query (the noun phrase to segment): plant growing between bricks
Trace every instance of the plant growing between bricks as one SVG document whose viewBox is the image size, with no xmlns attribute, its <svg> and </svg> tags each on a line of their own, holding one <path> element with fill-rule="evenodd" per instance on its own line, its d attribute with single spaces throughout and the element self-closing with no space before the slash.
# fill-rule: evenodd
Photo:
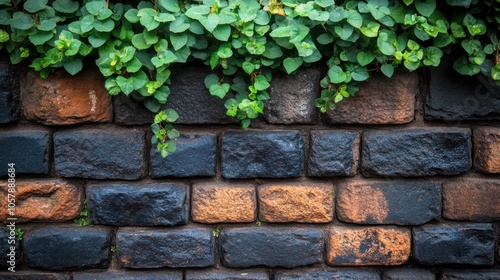
<svg viewBox="0 0 500 280">
<path fill-rule="evenodd" d="M 404 0 L 400 1 L 374 0 L 361 1 L 355 0 L 340 1 L 328 0 L 302 1 L 295 0 L 227 1 L 220 0 L 186 1 L 167 0 L 133 1 L 134 5 L 102 0 L 86 1 L 56 0 L 48 4 L 49 0 L 0 0 L 0 47 L 10 53 L 11 62 L 15 64 L 25 60 L 45 78 L 57 68 L 63 68 L 72 75 L 82 70 L 84 58 L 93 58 L 105 78 L 105 87 L 111 95 L 124 94 L 142 102 L 150 110 L 157 114 L 151 127 L 154 134 L 152 141 L 164 157 L 175 151 L 175 140 L 180 134 L 171 125 L 179 116 L 173 109 L 161 110 L 168 106 L 170 66 L 198 59 L 216 71 L 205 78 L 205 85 L 211 94 L 220 98 L 226 98 L 227 115 L 239 119 L 243 128 L 249 127 L 251 121 L 263 113 L 265 100 L 270 99 L 268 91 L 274 70 L 282 70 L 289 74 L 317 62 L 327 62 L 328 73 L 321 81 L 321 97 L 315 102 L 322 112 L 333 108 L 345 98 L 355 95 L 361 82 L 368 81 L 373 72 L 381 72 L 389 78 L 400 65 L 411 71 L 424 66 L 438 66 L 444 53 L 459 53 L 453 67 L 461 74 L 470 75 L 481 73 L 496 81 L 500 81 L 499 40 L 500 17 L 496 14 L 500 8 L 499 1 L 449 0 L 439 3 L 435 0 Z M 231 90 L 235 96 L 226 97 Z"/>
</svg>

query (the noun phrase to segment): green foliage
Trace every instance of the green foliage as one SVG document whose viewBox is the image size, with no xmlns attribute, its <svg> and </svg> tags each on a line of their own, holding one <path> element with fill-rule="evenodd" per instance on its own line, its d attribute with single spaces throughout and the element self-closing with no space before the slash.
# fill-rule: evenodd
<svg viewBox="0 0 500 280">
<path fill-rule="evenodd" d="M 368 81 L 372 73 L 381 72 L 390 78 L 398 66 L 413 71 L 424 66 L 438 66 L 444 53 L 458 54 L 454 67 L 459 73 L 466 75 L 484 74 L 500 82 L 499 50 L 500 8 L 499 0 L 391 0 L 260 0 L 211 0 L 195 1 L 160 0 L 134 1 L 138 5 L 123 4 L 117 1 L 96 0 L 90 1 L 56 0 L 13 0 L 0 2 L 0 47 L 8 51 L 12 63 L 29 60 L 32 67 L 46 77 L 55 69 L 62 68 L 73 75 L 82 70 L 84 57 L 93 57 L 106 80 L 104 85 L 112 96 L 123 93 L 143 102 L 146 107 L 157 114 L 151 127 L 154 134 L 152 141 L 164 157 L 175 151 L 175 140 L 180 134 L 171 125 L 179 116 L 171 109 L 163 110 L 168 102 L 171 65 L 199 59 L 215 71 L 205 79 L 205 84 L 211 95 L 225 100 L 227 115 L 239 119 L 243 128 L 247 128 L 252 120 L 262 114 L 273 72 L 279 69 L 291 75 L 302 67 L 318 62 L 326 62 L 329 70 L 321 82 L 322 92 L 316 103 L 322 112 L 335 108 L 337 103 L 356 94 L 361 82 Z"/>
<path fill-rule="evenodd" d="M 87 205 L 87 200 L 84 200 L 84 205 L 83 209 L 80 213 L 80 217 L 75 219 L 74 218 L 74 222 L 80 224 L 80 226 L 87 226 L 92 225 L 90 221 Z"/>
<path fill-rule="evenodd" d="M 22 241 L 24 232 L 21 228 L 16 228 L 15 230 L 15 234 L 16 238 L 18 241 Z"/>
</svg>

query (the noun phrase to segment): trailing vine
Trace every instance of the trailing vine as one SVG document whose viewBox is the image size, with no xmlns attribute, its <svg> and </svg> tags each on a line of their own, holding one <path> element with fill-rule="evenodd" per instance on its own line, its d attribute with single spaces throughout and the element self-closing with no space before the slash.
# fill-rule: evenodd
<svg viewBox="0 0 500 280">
<path fill-rule="evenodd" d="M 170 65 L 198 59 L 217 71 L 205 78 L 205 84 L 212 95 L 223 98 L 231 91 L 235 96 L 226 100 L 227 115 L 239 119 L 243 128 L 248 128 L 251 120 L 263 113 L 264 101 L 270 98 L 267 91 L 274 71 L 279 70 L 292 74 L 302 67 L 318 62 L 326 62 L 329 70 L 321 82 L 321 97 L 315 101 L 321 112 L 332 109 L 345 98 L 355 95 L 361 82 L 367 81 L 374 72 L 381 72 L 390 78 L 399 65 L 411 71 L 424 66 L 438 66 L 444 53 L 459 53 L 453 67 L 461 74 L 470 75 L 481 73 L 496 81 L 500 81 L 499 47 L 500 0 L 447 0 L 439 4 L 434 0 L 316 0 L 312 1 L 290 0 L 205 0 L 201 1 L 171 0 L 130 1 L 126 4 L 103 0 L 53 0 L 0 0 L 0 47 L 9 53 L 11 62 L 15 64 L 25 60 L 44 77 L 61 67 L 73 75 L 82 70 L 84 57 L 93 58 L 106 80 L 104 85 L 111 95 L 125 94 L 143 102 L 146 107 L 157 114 L 151 127 L 154 133 L 152 141 L 165 157 L 175 150 L 175 140 L 180 134 L 171 124 L 179 117 L 173 109 L 163 110 L 170 94 L 169 85 Z"/>
</svg>

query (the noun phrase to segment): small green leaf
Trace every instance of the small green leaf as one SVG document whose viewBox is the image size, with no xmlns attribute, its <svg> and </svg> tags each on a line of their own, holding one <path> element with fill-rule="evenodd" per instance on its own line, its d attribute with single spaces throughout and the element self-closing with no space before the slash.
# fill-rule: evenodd
<svg viewBox="0 0 500 280">
<path fill-rule="evenodd" d="M 248 61 L 244 61 L 246 62 L 243 62 L 242 67 L 246 74 L 247 73 L 249 75 L 253 73 L 255 69 L 255 65 L 252 63 Z"/>
<path fill-rule="evenodd" d="M 226 83 L 221 84 L 215 83 L 217 84 L 213 84 L 209 87 L 209 91 L 211 95 L 216 96 L 222 99 L 223 98 L 225 97 L 230 88 L 230 85 Z"/>
<path fill-rule="evenodd" d="M 79 7 L 79 4 L 80 3 L 69 0 L 57 0 L 53 2 L 52 7 L 57 11 L 63 13 L 73 13 L 77 11 Z"/>
<path fill-rule="evenodd" d="M 52 32 L 48 31 L 49 32 L 39 32 L 29 36 L 29 38 L 30 42 L 34 45 L 42 45 L 54 37 L 54 35 Z"/>
<path fill-rule="evenodd" d="M 436 0 L 415 0 L 415 7 L 420 14 L 426 17 L 429 17 L 435 11 L 436 7 Z"/>
<path fill-rule="evenodd" d="M 103 45 L 106 41 L 106 39 L 105 38 L 101 38 L 93 36 L 89 36 L 88 41 L 89 39 L 89 43 L 95 48 L 98 48 Z"/>
<path fill-rule="evenodd" d="M 231 29 L 229 25 L 219 25 L 214 29 L 213 33 L 212 33 L 214 37 L 221 41 L 225 41 L 224 42 L 228 41 L 229 38 L 231 34 Z"/>
<path fill-rule="evenodd" d="M 394 70 L 395 70 L 394 66 L 390 64 L 385 64 L 381 66 L 381 70 L 384 75 L 390 78 L 394 74 Z"/>
<path fill-rule="evenodd" d="M 170 40 L 174 49 L 175 50 L 177 51 L 178 50 L 185 46 L 188 40 L 188 35 L 184 33 L 180 34 L 172 33 L 170 35 Z"/>
<path fill-rule="evenodd" d="M 359 52 L 356 57 L 358 62 L 361 66 L 365 66 L 369 64 L 375 59 L 375 55 L 373 53 L 369 52 Z"/>
<path fill-rule="evenodd" d="M 207 89 L 209 89 L 211 85 L 217 84 L 219 83 L 219 79 L 216 74 L 209 74 L 204 80 L 204 84 Z"/>
<path fill-rule="evenodd" d="M 28 14 L 20 12 L 15 12 L 10 22 L 10 25 L 14 28 L 22 30 L 27 30 L 31 28 L 31 27 L 35 25 L 35 22 L 33 18 Z"/>
<path fill-rule="evenodd" d="M 166 121 L 171 123 L 176 122 L 179 117 L 178 113 L 173 109 L 166 109 L 164 111 L 166 115 Z"/>
<path fill-rule="evenodd" d="M 139 22 L 138 11 L 137 9 L 130 9 L 129 11 L 128 9 L 126 13 L 125 11 L 124 17 L 131 23 L 135 23 Z"/>
<path fill-rule="evenodd" d="M 115 26 L 115 24 L 112 19 L 107 19 L 103 21 L 96 20 L 93 22 L 93 26 L 97 31 L 102 32 L 109 32 L 113 30 Z"/>
<path fill-rule="evenodd" d="M 261 91 L 266 89 L 270 87 L 270 85 L 265 76 L 261 75 L 257 75 L 255 78 L 254 83 L 255 89 Z"/>
<path fill-rule="evenodd" d="M 161 108 L 161 104 L 154 98 L 146 98 L 143 102 L 144 106 L 152 112 L 156 113 Z"/>
<path fill-rule="evenodd" d="M 177 0 L 159 0 L 159 5 L 165 9 L 170 12 L 176 13 L 180 11 L 180 8 Z"/>
<path fill-rule="evenodd" d="M 335 83 L 337 84 L 342 83 L 346 81 L 347 77 L 346 73 L 338 66 L 333 66 L 329 69 L 328 74 L 328 76 L 331 82 L 331 83 Z"/>
<path fill-rule="evenodd" d="M 355 10 L 349 10 L 347 13 L 347 22 L 351 24 L 352 26 L 356 28 L 360 28 L 362 26 L 363 20 L 360 14 Z"/>
<path fill-rule="evenodd" d="M 52 31 L 56 26 L 56 22 L 51 20 L 44 20 L 37 26 L 38 30 L 43 31 Z"/>
<path fill-rule="evenodd" d="M 220 20 L 218 15 L 216 14 L 212 14 L 212 13 L 207 16 L 209 17 L 204 17 L 200 18 L 200 23 L 204 26 L 207 31 L 212 32 L 218 25 Z"/>
<path fill-rule="evenodd" d="M 196 6 L 192 6 L 186 11 L 185 15 L 190 18 L 197 20 L 199 20 L 210 13 L 210 7 L 205 5 L 200 5 Z"/>
<path fill-rule="evenodd" d="M 63 65 L 65 70 L 69 73 L 69 74 L 74 75 L 81 71 L 83 67 L 82 60 L 76 59 L 69 59 L 65 61 L 64 61 Z"/>
<path fill-rule="evenodd" d="M 299 68 L 302 64 L 303 62 L 303 58 L 299 57 L 293 57 L 295 58 L 289 57 L 283 60 L 283 65 L 287 73 L 289 74 L 293 72 Z"/>
<path fill-rule="evenodd" d="M 169 30 L 174 33 L 181 33 L 189 29 L 190 25 L 191 24 L 186 23 L 182 17 L 180 17 L 170 23 Z"/>
<path fill-rule="evenodd" d="M 46 7 L 48 0 L 26 0 L 26 1 L 23 6 L 25 10 L 31 13 L 35 13 L 39 11 L 44 9 Z"/>
</svg>

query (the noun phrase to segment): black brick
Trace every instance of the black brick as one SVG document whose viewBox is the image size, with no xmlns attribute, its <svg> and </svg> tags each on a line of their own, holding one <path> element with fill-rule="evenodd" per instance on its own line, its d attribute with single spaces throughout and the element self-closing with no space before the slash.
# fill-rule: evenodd
<svg viewBox="0 0 500 280">
<path fill-rule="evenodd" d="M 130 268 L 151 268 L 170 267 L 174 268 L 183 267 L 207 267 L 215 264 L 215 243 L 212 231 L 208 229 L 184 227 L 179 229 L 149 229 L 123 228 L 119 229 L 116 239 L 118 252 L 118 260 L 123 267 Z"/>
<path fill-rule="evenodd" d="M 491 224 L 455 224 L 451 225 L 428 225 L 413 228 L 413 257 L 419 262 L 426 265 L 457 264 L 480 265 L 492 265 L 494 260 L 495 232 Z"/>
<path fill-rule="evenodd" d="M 162 158 L 160 153 L 155 146 L 152 147 L 150 155 L 151 177 L 156 178 L 169 176 L 178 177 L 205 176 L 215 176 L 216 160 L 216 136 L 212 134 L 184 134 L 177 140 L 176 147 L 176 151 L 165 158 Z"/>
<path fill-rule="evenodd" d="M 310 152 L 308 168 L 308 176 L 354 176 L 356 173 L 358 165 L 359 149 L 359 133 L 351 131 L 312 131 L 310 134 Z"/>
<path fill-rule="evenodd" d="M 226 229 L 221 232 L 220 237 L 222 260 L 223 265 L 227 267 L 246 267 L 262 265 L 269 267 L 286 267 L 290 268 L 318 263 L 322 261 L 323 240 L 321 231 L 317 229 L 277 228 L 264 228 L 238 228 Z"/>
<path fill-rule="evenodd" d="M 6 273 L 0 273 L 0 280 L 72 280 L 71 276 L 69 275 L 61 274 L 47 273 L 43 273 L 32 271 L 17 271 L 17 269 L 15 273 L 10 272 Z"/>
<path fill-rule="evenodd" d="M 51 139 L 49 132 L 42 130 L 20 130 L 16 131 L 4 131 L 0 132 L 0 167 L 0 176 L 7 175 L 8 168 L 7 163 L 15 163 L 15 170 L 16 174 L 26 173 L 41 174 L 49 174 L 49 154 Z"/>
<path fill-rule="evenodd" d="M 4 226 L 0 229 L 0 266 L 6 267 L 17 266 L 21 263 L 22 258 L 21 245 L 20 247 L 21 241 L 19 241 L 15 235 L 11 236 L 10 234 L 15 232 L 12 232 L 8 227 Z M 15 248 L 14 249 L 14 254 L 12 255 L 11 247 Z M 9 226 L 8 220 L 6 225 Z M 5 204 L 4 207 L 8 207 Z"/>
<path fill-rule="evenodd" d="M 207 271 L 203 270 L 193 271 L 187 271 L 185 280 L 241 280 L 266 280 L 270 279 L 267 273 L 263 271 L 248 270 L 228 271 L 218 268 L 217 270 Z"/>
<path fill-rule="evenodd" d="M 444 175 L 455 175 L 463 173 L 469 170 L 472 164 L 471 155 L 471 133 L 469 129 L 461 129 L 433 128 L 431 129 L 412 129 L 389 131 L 371 131 L 364 133 L 363 137 L 362 154 L 362 173 L 366 176 L 421 176 Z"/>
<path fill-rule="evenodd" d="M 239 131 L 237 132 L 226 132 L 223 137 L 222 154 L 222 176 L 226 178 L 252 178 L 259 177 L 274 178 L 297 177 L 304 173 L 304 161 L 303 140 L 301 134 L 296 131 L 251 131 L 245 132 Z"/>
<path fill-rule="evenodd" d="M 500 268 L 495 270 L 473 270 L 465 271 L 467 270 L 447 271 L 443 272 L 440 279 L 445 280 L 500 280 Z"/>
<path fill-rule="evenodd" d="M 182 271 L 168 271 L 154 272 L 150 271 L 140 272 L 128 271 L 126 272 L 117 272 L 95 273 L 89 273 L 75 274 L 71 280 L 183 280 Z"/>
<path fill-rule="evenodd" d="M 146 176 L 146 166 L 144 161 L 145 155 L 145 139 L 144 132 L 139 130 L 115 130 L 93 129 L 80 129 L 57 132 L 54 135 L 54 146 L 55 152 L 54 156 L 56 172 L 63 177 L 77 177 L 99 179 L 117 179 L 134 180 Z"/>
<path fill-rule="evenodd" d="M 378 280 L 381 278 L 377 272 L 368 270 L 360 269 L 339 269 L 334 271 L 322 270 L 314 270 L 299 272 L 279 272 L 275 274 L 275 280 L 321 280 L 325 279 L 334 280 L 354 279 L 373 280 Z"/>
<path fill-rule="evenodd" d="M 397 268 L 385 272 L 383 278 L 383 280 L 434 280 L 436 279 L 435 275 L 431 272 L 426 270 L 421 269 L 407 268 Z"/>
<path fill-rule="evenodd" d="M 483 75 L 478 75 L 471 77 L 460 75 L 453 68 L 452 63 L 443 62 L 439 67 L 430 69 L 431 76 L 430 83 L 430 89 L 426 95 L 424 111 L 426 119 L 451 121 L 468 120 L 500 120 L 500 87 Z"/>
<path fill-rule="evenodd" d="M 9 64 L 4 63 L 0 63 L 0 124 L 15 122 L 19 119 L 19 83 L 18 76 Z"/>
<path fill-rule="evenodd" d="M 87 191 L 88 207 L 91 217 L 91 221 L 95 224 L 105 224 L 117 226 L 150 226 L 169 225 L 186 224 L 188 219 L 187 188 L 182 185 L 156 183 L 158 184 L 101 184 L 88 186 Z"/>
<path fill-rule="evenodd" d="M 109 264 L 111 254 L 110 253 L 111 235 L 108 229 L 97 227 L 76 227 L 60 226 L 56 227 L 49 227 L 38 229 L 25 233 L 23 240 L 24 253 L 29 267 L 55 270 L 75 269 L 84 268 L 107 268 Z"/>
<path fill-rule="evenodd" d="M 279 73 L 273 76 L 270 89 L 269 88 L 270 100 L 266 101 L 264 115 L 267 122 L 275 124 L 315 124 L 318 118 L 318 109 L 314 101 L 319 97 L 321 73 L 316 69 L 301 69 L 294 75 L 287 75 Z"/>
</svg>

